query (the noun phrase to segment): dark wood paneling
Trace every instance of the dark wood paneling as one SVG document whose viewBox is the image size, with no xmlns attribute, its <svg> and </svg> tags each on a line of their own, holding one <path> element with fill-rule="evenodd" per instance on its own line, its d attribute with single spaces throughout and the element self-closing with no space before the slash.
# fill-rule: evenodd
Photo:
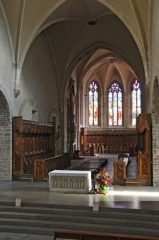
<svg viewBox="0 0 159 240">
<path fill-rule="evenodd" d="M 138 177 L 141 185 L 151 185 L 152 183 L 152 178 L 151 174 L 152 170 L 152 141 L 151 134 L 152 129 L 151 114 L 140 114 L 137 119 L 137 124 L 138 142 Z"/>
<path fill-rule="evenodd" d="M 98 130 L 90 130 L 86 129 L 82 130 L 82 134 L 84 137 L 83 144 L 84 142 L 83 154 L 88 151 L 92 156 L 92 153 L 107 153 L 116 154 L 128 152 L 132 155 L 136 155 L 137 139 L 137 134 L 136 129 L 131 129 L 127 128 L 129 129 L 118 129 Z"/>
<path fill-rule="evenodd" d="M 34 175 L 34 180 L 38 181 L 43 180 L 47 177 L 48 171 L 56 169 L 63 169 L 70 166 L 70 161 L 69 163 L 67 154 L 60 156 L 55 156 L 55 133 L 53 124 L 41 124 L 41 123 L 24 120 L 20 117 L 14 117 L 12 123 L 13 123 L 12 127 L 13 135 L 12 133 L 13 138 L 12 142 L 13 150 L 13 179 L 20 179 L 24 175 Z"/>
</svg>

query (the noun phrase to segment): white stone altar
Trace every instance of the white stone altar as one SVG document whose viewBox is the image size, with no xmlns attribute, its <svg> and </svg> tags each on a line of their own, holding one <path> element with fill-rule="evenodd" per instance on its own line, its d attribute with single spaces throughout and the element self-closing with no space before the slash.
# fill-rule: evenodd
<svg viewBox="0 0 159 240">
<path fill-rule="evenodd" d="M 49 187 L 50 191 L 63 192 L 83 193 L 87 193 L 88 192 L 92 189 L 91 172 L 92 171 L 87 171 L 69 170 L 55 170 L 50 172 L 49 173 Z"/>
</svg>

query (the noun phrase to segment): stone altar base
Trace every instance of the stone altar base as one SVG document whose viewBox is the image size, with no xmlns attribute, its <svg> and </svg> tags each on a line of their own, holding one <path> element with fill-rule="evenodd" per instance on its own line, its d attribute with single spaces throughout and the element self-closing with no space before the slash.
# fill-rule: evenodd
<svg viewBox="0 0 159 240">
<path fill-rule="evenodd" d="M 91 173 L 91 171 L 87 171 L 71 170 L 55 170 L 50 172 L 49 173 L 49 187 L 50 191 L 61 192 L 84 193 L 88 193 L 92 188 Z"/>
</svg>

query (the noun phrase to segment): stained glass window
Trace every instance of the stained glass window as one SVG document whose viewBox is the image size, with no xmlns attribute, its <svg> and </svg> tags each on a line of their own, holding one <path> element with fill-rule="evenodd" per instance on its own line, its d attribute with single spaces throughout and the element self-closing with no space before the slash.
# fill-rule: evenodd
<svg viewBox="0 0 159 240">
<path fill-rule="evenodd" d="M 122 91 L 117 82 L 114 82 L 111 86 L 109 90 L 108 97 L 108 122 L 109 126 L 121 126 L 122 124 Z"/>
<path fill-rule="evenodd" d="M 99 117 L 99 97 L 98 86 L 93 80 L 89 85 L 89 125 L 92 126 L 96 126 L 98 125 Z"/>
<path fill-rule="evenodd" d="M 132 125 L 135 126 L 136 124 L 136 117 L 137 117 L 140 112 L 141 114 L 141 94 L 140 85 L 138 81 L 136 79 L 133 85 L 132 94 Z"/>
</svg>

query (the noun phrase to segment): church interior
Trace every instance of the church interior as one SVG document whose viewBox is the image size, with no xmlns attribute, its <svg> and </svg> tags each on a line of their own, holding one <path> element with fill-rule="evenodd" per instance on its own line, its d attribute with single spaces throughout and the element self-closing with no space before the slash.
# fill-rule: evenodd
<svg viewBox="0 0 159 240">
<path fill-rule="evenodd" d="M 0 161 L 0 178 L 2 199 L 4 203 L 3 191 L 8 193 L 9 189 L 27 188 L 27 183 L 31 189 L 49 185 L 51 189 L 55 187 L 73 188 L 77 195 L 86 188 L 83 178 L 89 178 L 89 173 L 94 171 L 104 166 L 109 169 L 112 180 L 112 189 L 124 191 L 138 189 L 139 193 L 148 188 L 150 195 L 158 191 L 159 183 L 159 50 L 159 22 L 158 18 L 159 0 L 37 0 L 0 0 L 0 7 Z M 109 235 L 102 239 L 147 239 L 138 232 L 138 238 L 121 235 L 119 231 L 117 235 Z M 155 232 L 147 240 L 159 239 L 159 232 Z M 90 186 L 86 195 L 89 191 L 92 205 L 95 197 Z M 99 236 L 88 236 L 82 239 L 100 239 Z M 58 181 L 57 174 L 62 174 Z M 90 207 L 90 203 L 86 201 L 86 205 Z M 68 174 L 68 179 L 63 174 Z M 158 207 L 154 203 L 153 208 Z M 53 184 L 51 179 L 55 179 Z M 78 176 L 74 176 L 75 172 Z"/>
</svg>

